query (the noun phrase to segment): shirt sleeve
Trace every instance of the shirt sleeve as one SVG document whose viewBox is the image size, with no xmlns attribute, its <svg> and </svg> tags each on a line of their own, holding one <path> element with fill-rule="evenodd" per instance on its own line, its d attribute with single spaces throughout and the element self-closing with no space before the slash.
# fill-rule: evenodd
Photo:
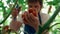
<svg viewBox="0 0 60 34">
<path fill-rule="evenodd" d="M 42 26 L 48 21 L 49 17 L 49 15 L 47 14 L 42 13 L 41 15 L 42 25 Z"/>
</svg>

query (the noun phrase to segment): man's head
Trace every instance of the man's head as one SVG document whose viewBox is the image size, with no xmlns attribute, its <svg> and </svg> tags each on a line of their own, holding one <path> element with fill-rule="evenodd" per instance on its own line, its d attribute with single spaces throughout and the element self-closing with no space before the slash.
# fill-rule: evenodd
<svg viewBox="0 0 60 34">
<path fill-rule="evenodd" d="M 40 11 L 43 5 L 43 0 L 27 0 L 28 5 L 28 9 L 32 8 L 36 10 L 38 13 Z"/>
</svg>

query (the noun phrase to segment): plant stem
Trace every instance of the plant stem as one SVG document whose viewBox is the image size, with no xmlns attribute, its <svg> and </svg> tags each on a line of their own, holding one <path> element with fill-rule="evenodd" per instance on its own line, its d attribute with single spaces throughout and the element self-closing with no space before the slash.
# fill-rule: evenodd
<svg viewBox="0 0 60 34">
<path fill-rule="evenodd" d="M 16 1 L 12 8 L 10 12 L 7 16 L 0 24 L 4 23 L 5 21 L 10 15 L 13 9 L 17 3 L 18 0 L 16 0 Z"/>
</svg>

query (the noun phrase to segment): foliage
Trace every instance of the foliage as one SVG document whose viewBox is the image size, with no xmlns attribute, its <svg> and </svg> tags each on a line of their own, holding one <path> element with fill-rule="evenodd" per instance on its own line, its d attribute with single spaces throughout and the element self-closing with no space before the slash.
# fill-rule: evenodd
<svg viewBox="0 0 60 34">
<path fill-rule="evenodd" d="M 15 6 L 17 4 L 22 7 L 22 11 L 23 11 L 28 8 L 25 6 L 27 5 L 26 1 L 22 0 L 7 0 L 6 2 L 9 7 L 5 6 L 4 7 L 4 2 L 2 2 L 2 0 L 0 2 L 0 8 L 3 8 L 1 9 L 3 10 L 0 9 L 0 12 L 3 12 L 3 16 L 4 20 L 2 21 L 0 21 L 0 24 L 7 24 L 7 22 L 6 21 L 11 14 L 12 10 Z M 59 11 L 60 7 L 60 0 L 54 0 L 49 2 L 46 0 L 48 2 L 45 2 L 49 4 L 47 5 L 54 6 L 55 6 L 56 10 L 49 20 L 46 22 L 46 25 L 45 23 L 43 27 L 39 26 L 39 29 L 38 34 L 40 34 L 45 30 L 50 28 L 48 27 L 52 24 L 50 23 L 53 23 L 53 21 L 58 21 L 60 22 L 57 18 L 57 20 L 55 18 L 58 14 L 60 10 Z M 57 30 L 52 31 L 55 33 L 53 34 L 56 34 Z M 13 5 L 13 3 L 14 3 L 14 4 Z M 56 20 L 54 20 L 54 19 L 55 19 Z M 54 26 L 55 26 L 55 25 L 54 24 Z"/>
</svg>

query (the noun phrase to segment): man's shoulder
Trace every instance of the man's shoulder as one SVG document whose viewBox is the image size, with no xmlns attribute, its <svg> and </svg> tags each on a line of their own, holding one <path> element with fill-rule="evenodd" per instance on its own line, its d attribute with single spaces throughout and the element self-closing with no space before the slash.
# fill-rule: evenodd
<svg viewBox="0 0 60 34">
<path fill-rule="evenodd" d="M 50 15 L 43 13 L 39 14 L 41 15 L 42 21 L 43 26 L 46 22 L 47 20 L 48 22 L 49 16 Z"/>
<path fill-rule="evenodd" d="M 45 13 L 44 13 L 39 14 L 43 17 L 49 17 L 49 15 Z"/>
</svg>

